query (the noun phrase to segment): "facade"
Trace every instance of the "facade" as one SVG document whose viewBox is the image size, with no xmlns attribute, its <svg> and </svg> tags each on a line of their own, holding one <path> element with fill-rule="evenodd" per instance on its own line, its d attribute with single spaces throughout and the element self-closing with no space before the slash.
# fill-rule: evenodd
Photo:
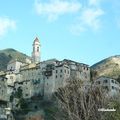
<svg viewBox="0 0 120 120">
<path fill-rule="evenodd" d="M 67 82 L 69 79 L 71 77 L 79 79 L 86 81 L 89 81 L 90 79 L 90 70 L 89 66 L 84 64 L 78 63 L 74 61 L 68 60 L 59 61 L 55 59 L 51 59 L 49 60 L 45 60 L 47 61 L 40 62 L 36 64 L 33 63 L 28 65 L 22 66 L 19 71 L 19 79 L 17 79 L 14 85 L 16 91 L 20 86 L 23 91 L 23 96 L 25 99 L 30 98 L 33 96 L 37 96 L 38 95 L 44 97 L 46 100 L 51 98 L 53 92 L 54 94 L 55 90 L 56 92 L 58 88 L 63 87 L 67 84 Z"/>
<path fill-rule="evenodd" d="M 32 57 L 32 61 L 33 63 L 37 63 L 40 62 L 40 43 L 38 38 L 36 36 L 36 38 L 33 43 L 33 48 Z"/>
<path fill-rule="evenodd" d="M 25 64 L 21 62 L 16 60 L 13 60 L 9 62 L 7 66 L 7 71 L 13 71 L 14 73 L 18 73 L 21 66 Z"/>
<path fill-rule="evenodd" d="M 3 75 L 5 74 L 1 75 L 0 76 L 0 100 L 5 101 L 7 101 L 7 78 Z"/>
<path fill-rule="evenodd" d="M 25 98 L 29 98 L 35 95 L 39 95 L 43 96 L 43 77 L 42 72 L 39 67 L 39 66 L 36 65 L 36 64 L 33 64 L 29 65 L 23 68 L 21 68 L 20 73 L 22 77 L 21 81 L 19 81 L 23 83 L 22 87 L 25 95 L 24 96 Z"/>
<path fill-rule="evenodd" d="M 8 95 L 7 97 L 7 83 L 6 82 L 7 80 L 5 76 L 5 73 L 3 72 L 4 73 L 0 73 L 0 119 L 4 120 L 2 119 L 7 120 L 7 117 L 5 108 L 7 107 L 7 101 L 8 103 L 7 99 Z"/>
<path fill-rule="evenodd" d="M 90 79 L 90 70 L 89 66 L 84 64 L 84 65 L 80 63 L 74 61 L 68 60 L 59 61 L 55 59 L 50 59 L 52 60 L 48 60 L 40 63 L 39 66 L 42 72 L 43 76 L 44 92 L 43 92 L 45 100 L 46 99 L 50 99 L 50 98 L 55 91 L 57 91 L 58 88 L 63 87 L 66 85 L 70 78 L 76 79 L 80 79 L 84 81 L 89 81 Z"/>
<path fill-rule="evenodd" d="M 106 90 L 109 96 L 114 96 L 120 94 L 120 83 L 119 83 L 114 79 L 107 77 L 101 76 L 103 77 L 101 77 L 94 81 L 96 82 L 94 84 L 98 86 L 101 86 L 102 89 Z"/>
</svg>

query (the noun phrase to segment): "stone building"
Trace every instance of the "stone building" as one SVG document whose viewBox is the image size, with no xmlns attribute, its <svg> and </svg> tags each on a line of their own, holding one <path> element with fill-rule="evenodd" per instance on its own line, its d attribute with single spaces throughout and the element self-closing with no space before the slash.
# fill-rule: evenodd
<svg viewBox="0 0 120 120">
<path fill-rule="evenodd" d="M 42 72 L 39 67 L 40 66 L 38 66 L 35 64 L 29 64 L 31 65 L 24 66 L 20 69 L 20 73 L 22 77 L 22 78 L 21 82 L 23 83 L 22 87 L 24 92 L 24 95 L 23 95 L 26 99 L 26 97 L 29 98 L 35 95 L 39 95 L 43 96 L 43 77 Z"/>
<path fill-rule="evenodd" d="M 11 99 L 11 95 L 15 95 L 15 93 L 19 90 L 23 91 L 22 92 L 22 96 L 29 104 L 29 108 L 35 109 L 36 111 L 41 108 L 39 108 L 40 104 L 38 101 L 45 100 L 51 100 L 53 93 L 57 91 L 57 89 L 61 87 L 65 87 L 70 80 L 78 79 L 83 81 L 83 90 L 84 92 L 90 89 L 87 89 L 91 86 L 90 79 L 90 69 L 89 65 L 88 65 L 71 60 L 65 59 L 63 60 L 51 59 L 43 61 L 40 60 L 41 56 L 40 43 L 38 38 L 35 38 L 34 42 L 33 43 L 33 49 L 31 57 L 31 59 L 26 59 L 26 63 L 23 63 L 17 60 L 14 60 L 10 61 L 6 69 L 6 72 L 3 72 L 0 76 L 0 104 L 0 114 L 4 116 L 5 117 L 4 115 L 6 115 L 5 110 L 6 108 L 15 109 L 19 109 L 20 106 L 17 104 L 20 102 L 18 97 L 14 97 L 12 102 Z M 110 78 L 102 77 L 96 80 L 94 84 L 102 86 L 104 89 L 108 89 L 110 95 L 114 95 L 119 93 L 120 91 L 120 86 L 118 82 Z M 11 113 L 9 113 L 9 117 L 11 118 L 11 116 L 13 117 Z"/>
<path fill-rule="evenodd" d="M 41 52 L 40 49 L 40 43 L 38 38 L 35 38 L 33 45 L 32 57 L 31 58 L 32 62 L 27 60 L 26 59 L 26 63 L 23 63 L 19 61 L 15 60 L 10 61 L 7 67 L 7 71 L 5 75 L 5 76 L 7 79 L 7 86 L 8 102 L 10 99 L 10 95 L 14 92 L 16 92 L 18 88 L 22 89 L 23 97 L 23 98 L 28 99 L 34 96 L 40 96 L 47 100 L 51 99 L 52 94 L 56 91 L 57 91 L 58 88 L 63 87 L 66 85 L 70 77 L 71 78 L 76 79 L 80 79 L 84 81 L 89 81 L 90 79 L 90 69 L 88 65 L 81 63 L 76 62 L 71 60 L 63 59 L 65 60 L 60 61 L 56 59 L 52 59 L 44 61 L 40 61 Z"/>
<path fill-rule="evenodd" d="M 7 101 L 8 103 L 7 99 L 8 95 L 7 97 L 7 82 L 6 84 L 7 78 L 5 77 L 5 73 L 4 72 L 0 72 L 0 119 L 8 120 L 7 119 L 7 117 L 5 109 L 7 106 Z"/>
<path fill-rule="evenodd" d="M 64 59 L 63 61 L 59 61 L 55 59 L 50 59 L 52 60 L 49 60 L 41 62 L 38 64 L 40 69 L 39 69 L 42 73 L 43 83 L 44 87 L 43 92 L 45 100 L 46 99 L 50 99 L 50 98 L 55 91 L 57 91 L 58 88 L 63 87 L 66 85 L 70 77 L 71 78 L 76 79 L 80 79 L 84 81 L 89 81 L 90 79 L 90 69 L 88 65 L 79 63 L 74 61 Z"/>
<path fill-rule="evenodd" d="M 21 66 L 25 65 L 25 63 L 23 63 L 17 60 L 12 60 L 8 63 L 7 67 L 7 71 L 13 71 L 15 73 L 19 73 L 19 70 Z"/>
<path fill-rule="evenodd" d="M 120 94 L 120 83 L 118 82 L 114 79 L 108 77 L 103 76 L 99 77 L 99 78 L 95 80 L 94 84 L 97 86 L 99 86 L 106 91 L 107 91 L 108 95 L 112 97 L 112 96 L 116 96 L 116 95 Z"/>
<path fill-rule="evenodd" d="M 6 79 L 5 74 L 1 74 L 0 77 L 0 100 L 7 101 L 7 77 Z"/>
</svg>

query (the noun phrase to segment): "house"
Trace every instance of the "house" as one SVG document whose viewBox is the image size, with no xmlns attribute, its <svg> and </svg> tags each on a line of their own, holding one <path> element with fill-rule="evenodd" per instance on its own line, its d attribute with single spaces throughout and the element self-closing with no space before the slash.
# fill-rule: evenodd
<svg viewBox="0 0 120 120">
<path fill-rule="evenodd" d="M 119 94 L 120 94 L 120 83 L 118 82 L 114 79 L 108 77 L 102 76 L 98 78 L 94 81 L 94 83 L 96 86 L 100 86 L 102 89 L 106 90 L 109 96 L 115 96 Z"/>
</svg>

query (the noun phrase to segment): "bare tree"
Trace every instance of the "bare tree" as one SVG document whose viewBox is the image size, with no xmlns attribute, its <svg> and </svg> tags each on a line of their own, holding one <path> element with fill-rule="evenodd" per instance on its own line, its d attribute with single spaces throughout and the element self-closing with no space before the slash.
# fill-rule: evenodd
<svg viewBox="0 0 120 120">
<path fill-rule="evenodd" d="M 85 86 L 81 80 L 70 80 L 67 86 L 63 88 L 59 88 L 57 92 L 55 93 L 55 97 L 57 102 L 58 108 L 58 112 L 56 112 L 55 119 L 58 120 L 100 120 L 104 119 L 102 118 L 104 113 L 99 112 L 98 109 L 104 107 L 105 107 L 106 103 L 106 98 L 103 91 L 100 88 L 91 86 L 87 87 L 87 89 L 85 89 Z"/>
</svg>

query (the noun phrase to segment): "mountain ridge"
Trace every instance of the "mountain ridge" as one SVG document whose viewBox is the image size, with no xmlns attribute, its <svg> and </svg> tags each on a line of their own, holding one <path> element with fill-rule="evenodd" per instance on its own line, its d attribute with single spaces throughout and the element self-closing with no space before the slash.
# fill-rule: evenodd
<svg viewBox="0 0 120 120">
<path fill-rule="evenodd" d="M 91 69 L 95 71 L 96 71 L 96 77 L 95 78 L 102 76 L 110 77 L 115 79 L 119 79 L 120 77 L 120 55 L 114 55 L 116 56 L 111 56 L 100 61 L 91 66 Z"/>
<path fill-rule="evenodd" d="M 8 63 L 12 60 L 16 60 L 17 58 L 18 61 L 25 62 L 27 57 L 28 58 L 30 59 L 31 58 L 27 55 L 12 48 L 8 48 L 6 49 L 0 50 L 0 70 L 3 71 L 1 70 L 6 70 L 7 66 Z"/>
</svg>

